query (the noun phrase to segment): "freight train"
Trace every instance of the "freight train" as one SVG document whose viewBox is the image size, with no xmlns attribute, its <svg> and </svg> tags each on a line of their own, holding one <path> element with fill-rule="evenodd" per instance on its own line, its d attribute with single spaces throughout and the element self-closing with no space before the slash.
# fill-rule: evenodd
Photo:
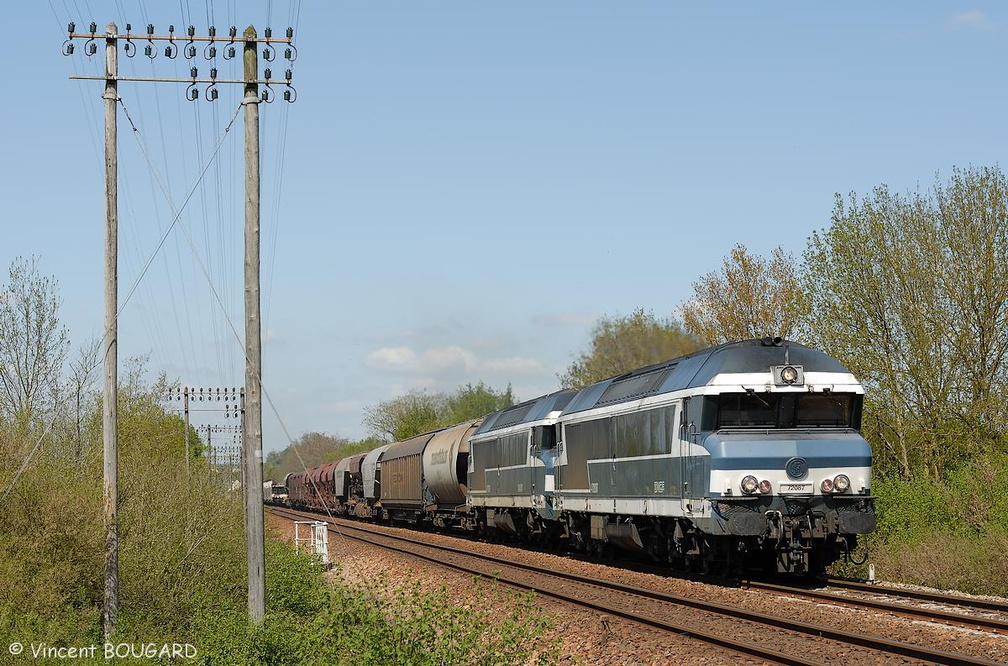
<svg viewBox="0 0 1008 666">
<path fill-rule="evenodd" d="M 682 569 L 737 574 L 750 567 L 792 574 L 815 574 L 856 547 L 858 536 L 875 529 L 874 497 L 870 494 L 872 450 L 860 433 L 864 389 L 850 372 L 823 352 L 775 337 L 720 345 L 599 382 L 579 390 L 563 390 L 522 403 L 475 420 L 417 436 L 285 477 L 286 505 L 373 520 L 461 528 L 490 539 L 508 536 L 527 542 L 588 552 L 634 551 Z"/>
</svg>

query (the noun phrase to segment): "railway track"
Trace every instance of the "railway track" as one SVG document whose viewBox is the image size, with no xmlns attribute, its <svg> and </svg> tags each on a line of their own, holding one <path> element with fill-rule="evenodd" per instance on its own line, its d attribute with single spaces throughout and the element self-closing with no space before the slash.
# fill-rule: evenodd
<svg viewBox="0 0 1008 666">
<path fill-rule="evenodd" d="M 330 525 L 329 530 L 346 538 L 356 539 L 471 574 L 489 577 L 504 583 L 572 604 L 681 635 L 727 650 L 775 663 L 790 664 L 824 664 L 807 656 L 843 654 L 847 663 L 876 661 L 892 655 L 938 664 L 990 664 L 997 663 L 981 657 L 953 653 L 889 639 L 786 618 L 603 579 L 560 571 L 546 571 L 508 559 L 474 553 L 470 550 L 429 543 L 416 538 L 371 529 L 365 524 L 341 520 L 335 526 Z M 315 515 L 286 509 L 269 508 L 278 516 L 290 519 L 319 518 Z M 791 588 L 785 588 L 789 595 L 796 591 Z"/>
<path fill-rule="evenodd" d="M 898 602 L 887 601 L 861 596 L 847 596 L 833 592 L 758 581 L 745 581 L 740 585 L 744 588 L 782 594 L 818 602 L 879 611 L 920 620 L 937 622 L 949 625 L 1008 634 L 1008 622 L 1003 614 L 1008 612 L 1008 605 L 997 602 L 936 593 L 913 591 L 828 578 L 825 582 L 831 587 L 855 591 L 861 594 L 927 602 L 960 609 L 953 611 Z M 998 616 L 965 613 L 961 610 L 994 612 Z"/>
<path fill-rule="evenodd" d="M 833 578 L 828 578 L 824 581 L 831 587 L 861 592 L 868 594 L 889 596 L 917 600 L 966 609 L 997 612 L 1008 616 L 1008 603 L 1001 601 L 919 590 L 915 590 L 853 580 Z"/>
<path fill-rule="evenodd" d="M 809 585 L 798 585 L 776 582 L 772 579 L 731 579 L 680 571 L 644 562 L 612 564 L 626 570 L 666 577 L 671 575 L 684 580 L 768 592 L 812 601 L 856 608 L 876 610 L 903 617 L 1008 635 L 1008 602 L 930 591 L 905 588 L 840 578 L 826 578 L 809 581 Z M 578 555 L 573 555 L 581 561 L 597 561 Z M 842 590 L 863 596 L 845 596 Z M 897 600 L 892 602 L 882 601 L 878 598 Z"/>
<path fill-rule="evenodd" d="M 809 581 L 810 585 L 795 585 L 759 579 L 732 579 L 675 570 L 651 563 L 635 561 L 630 562 L 606 563 L 626 570 L 666 577 L 673 576 L 681 579 L 744 589 L 758 590 L 818 602 L 863 609 L 870 609 L 908 618 L 1008 635 L 1008 604 L 1003 601 L 923 590 L 918 590 L 848 579 L 830 577 Z M 598 562 L 598 560 L 578 554 L 567 555 L 583 562 Z M 841 591 L 847 591 L 864 596 L 845 596 Z M 897 600 L 893 602 L 880 601 L 879 597 Z M 822 587 L 815 587 L 820 582 Z"/>
</svg>

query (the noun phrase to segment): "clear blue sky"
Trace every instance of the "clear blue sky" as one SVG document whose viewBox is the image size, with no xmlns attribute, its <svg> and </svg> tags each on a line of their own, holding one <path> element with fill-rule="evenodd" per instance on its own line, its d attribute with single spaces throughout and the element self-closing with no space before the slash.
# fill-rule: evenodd
<svg viewBox="0 0 1008 666">
<path fill-rule="evenodd" d="M 552 390 L 600 315 L 625 315 L 639 306 L 666 317 L 691 294 L 691 282 L 717 268 L 736 242 L 764 255 L 777 245 L 800 255 L 811 232 L 827 225 L 835 193 L 866 193 L 882 182 L 899 191 L 929 186 L 956 166 L 998 164 L 1005 158 L 1008 8 L 996 2 L 798 3 L 420 2 L 191 2 L 53 0 L 9 6 L 3 49 L 5 79 L 1 269 L 19 255 L 38 255 L 41 271 L 59 280 L 63 317 L 75 345 L 101 334 L 103 250 L 102 83 L 68 81 L 69 74 L 100 72 L 101 58 L 60 55 L 66 22 L 131 23 L 138 33 L 149 23 L 198 28 L 272 24 L 277 34 L 296 22 L 298 103 L 263 105 L 264 382 L 293 438 L 312 429 L 358 438 L 363 408 L 415 388 L 441 392 L 478 380 L 529 398 Z M 238 104 L 238 89 L 223 89 L 216 104 L 185 102 L 182 85 L 122 83 L 119 94 L 139 130 L 136 137 L 120 109 L 120 297 L 123 301 L 172 217 L 150 165 L 163 175 L 176 205 L 184 199 Z M 194 386 L 235 386 L 243 382 L 242 354 L 179 227 L 174 230 L 125 308 L 120 323 L 120 359 L 149 353 L 148 369 Z M 242 323 L 242 135 L 240 117 L 181 216 L 231 320 Z M 124 75 L 186 76 L 190 62 L 146 59 L 141 53 L 121 65 Z M 277 419 L 267 407 L 264 416 L 267 451 L 288 443 Z M 221 76 L 234 76 L 235 66 L 218 58 Z M 193 423 L 226 421 L 202 414 Z"/>
</svg>

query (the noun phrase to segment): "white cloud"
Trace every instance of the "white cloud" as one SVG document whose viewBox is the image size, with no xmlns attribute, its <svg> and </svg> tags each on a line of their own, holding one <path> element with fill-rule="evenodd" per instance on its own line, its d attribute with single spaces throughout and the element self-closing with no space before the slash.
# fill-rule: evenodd
<svg viewBox="0 0 1008 666">
<path fill-rule="evenodd" d="M 395 347 L 393 348 L 383 348 L 376 350 L 367 356 L 367 364 L 378 367 L 385 367 L 395 369 L 408 370 L 414 368 L 417 364 L 417 354 L 408 347 Z"/>
<path fill-rule="evenodd" d="M 427 350 L 422 355 L 425 367 L 436 369 L 446 369 L 458 367 L 465 369 L 471 369 L 476 366 L 477 362 L 474 354 L 457 346 L 446 347 Z"/>
<path fill-rule="evenodd" d="M 979 10 L 971 10 L 954 15 L 950 20 L 950 25 L 955 28 L 975 30 L 991 30 L 994 26 L 993 21 L 983 12 Z"/>
<path fill-rule="evenodd" d="M 505 359 L 488 359 L 480 364 L 481 367 L 489 371 L 505 373 L 520 374 L 527 374 L 537 372 L 543 369 L 542 363 L 535 359 L 519 357 L 513 357 Z"/>
<path fill-rule="evenodd" d="M 388 347 L 375 350 L 366 357 L 366 363 L 372 367 L 405 373 L 414 375 L 414 381 L 422 376 L 426 379 L 432 379 L 454 373 L 462 373 L 471 376 L 485 372 L 494 373 L 528 375 L 542 372 L 544 368 L 542 362 L 536 359 L 516 356 L 508 358 L 479 358 L 476 353 L 456 345 L 451 345 L 419 351 L 415 351 L 408 347 Z"/>
</svg>

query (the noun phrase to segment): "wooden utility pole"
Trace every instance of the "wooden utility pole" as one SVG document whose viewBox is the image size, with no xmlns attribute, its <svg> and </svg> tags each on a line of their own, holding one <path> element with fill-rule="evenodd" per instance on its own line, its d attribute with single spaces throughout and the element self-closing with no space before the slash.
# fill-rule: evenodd
<svg viewBox="0 0 1008 666">
<path fill-rule="evenodd" d="M 285 37 L 273 37 L 269 27 L 261 39 L 251 25 L 244 33 L 244 79 L 230 80 L 218 78 L 216 67 L 211 67 L 209 78 L 200 78 L 197 67 L 190 67 L 190 78 L 161 78 L 118 76 L 116 60 L 116 40 L 124 41 L 125 54 L 131 58 L 137 51 L 129 23 L 125 34 L 119 36 L 115 23 L 110 23 L 106 31 L 107 67 L 106 76 L 76 75 L 70 79 L 105 80 L 107 209 L 106 268 L 105 384 L 104 396 L 106 539 L 105 578 L 105 631 L 106 639 L 115 627 L 118 604 L 117 477 L 116 406 L 116 328 L 117 306 L 116 231 L 117 227 L 116 190 L 116 120 L 117 84 L 118 80 L 187 83 L 186 98 L 192 102 L 200 99 L 200 86 L 206 85 L 204 98 L 212 102 L 218 98 L 217 85 L 236 84 L 244 85 L 246 159 L 245 298 L 246 316 L 246 385 L 249 399 L 243 410 L 243 470 L 246 532 L 248 541 L 249 617 L 259 625 L 264 618 L 265 598 L 262 473 L 260 262 L 259 84 L 263 85 L 261 101 L 273 102 L 275 85 L 283 87 L 283 99 L 291 104 L 297 99 L 291 68 L 285 70 L 282 81 L 274 79 L 268 66 L 259 81 L 257 45 L 264 45 L 263 59 L 270 63 L 278 56 L 274 45 L 284 45 L 283 58 L 292 66 L 297 57 L 292 28 L 288 26 Z M 197 58 L 196 42 L 206 43 L 202 56 L 212 63 L 217 56 L 217 45 L 221 43 L 225 60 L 234 57 L 238 41 L 236 28 L 232 26 L 226 36 L 217 34 L 211 25 L 209 36 L 196 36 L 194 26 L 188 26 L 186 38 L 176 36 L 171 25 L 167 35 L 154 35 L 154 25 L 148 25 L 144 53 L 152 61 L 157 55 L 156 41 L 165 44 L 165 57 L 173 59 L 181 53 L 187 61 Z M 96 54 L 97 26 L 92 21 L 87 32 L 76 32 L 75 23 L 70 23 L 62 51 L 67 57 L 74 53 L 76 39 L 84 39 L 84 54 L 90 57 Z"/>
<path fill-rule="evenodd" d="M 103 629 L 107 642 L 116 628 L 118 610 L 118 574 L 117 485 L 118 466 L 117 461 L 117 184 L 117 52 L 116 43 L 117 25 L 109 22 L 106 32 L 106 83 L 103 98 L 105 102 L 105 165 L 106 187 L 105 286 L 105 312 L 103 410 L 105 535 Z"/>
<path fill-rule="evenodd" d="M 262 624 L 265 608 L 264 515 L 262 489 L 261 349 L 260 283 L 260 197 L 258 59 L 255 27 L 250 26 L 244 31 L 245 123 L 245 153 L 246 171 L 245 194 L 245 248 L 246 382 L 247 396 L 244 413 L 244 434 L 243 441 L 245 522 L 247 539 L 248 567 L 248 605 L 250 617 L 255 624 Z"/>
</svg>

